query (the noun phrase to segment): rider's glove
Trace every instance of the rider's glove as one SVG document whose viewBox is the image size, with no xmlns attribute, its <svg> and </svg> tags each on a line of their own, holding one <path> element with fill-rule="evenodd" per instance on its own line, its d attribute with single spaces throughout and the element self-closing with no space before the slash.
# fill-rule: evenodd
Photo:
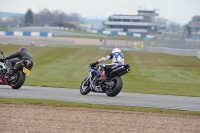
<svg viewBox="0 0 200 133">
<path fill-rule="evenodd" d="M 91 68 L 92 67 L 95 67 L 98 63 L 98 61 L 97 61 L 93 63 L 90 63 Z"/>
<path fill-rule="evenodd" d="M 0 57 L 0 62 L 5 62 L 5 59 L 1 58 Z"/>
</svg>

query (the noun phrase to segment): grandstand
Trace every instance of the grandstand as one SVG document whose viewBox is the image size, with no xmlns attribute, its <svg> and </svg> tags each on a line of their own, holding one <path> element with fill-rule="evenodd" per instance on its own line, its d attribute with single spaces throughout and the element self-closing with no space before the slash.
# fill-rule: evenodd
<svg viewBox="0 0 200 133">
<path fill-rule="evenodd" d="M 156 22 L 155 19 L 156 16 L 160 16 L 158 15 L 160 14 L 156 13 L 156 10 L 138 10 L 138 15 L 125 15 L 119 14 L 110 16 L 107 21 L 105 21 L 103 22 L 106 31 L 112 31 L 125 32 L 142 33 L 156 33 L 166 29 L 166 22 Z"/>
</svg>

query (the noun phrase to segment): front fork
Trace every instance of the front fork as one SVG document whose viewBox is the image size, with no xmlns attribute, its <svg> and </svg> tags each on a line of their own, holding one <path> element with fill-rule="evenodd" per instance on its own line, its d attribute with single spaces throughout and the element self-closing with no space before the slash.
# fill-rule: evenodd
<svg viewBox="0 0 200 133">
<path fill-rule="evenodd" d="M 88 77 L 85 81 L 84 85 L 85 83 L 85 85 L 89 85 L 89 81 L 90 83 L 89 78 L 91 77 Z"/>
</svg>

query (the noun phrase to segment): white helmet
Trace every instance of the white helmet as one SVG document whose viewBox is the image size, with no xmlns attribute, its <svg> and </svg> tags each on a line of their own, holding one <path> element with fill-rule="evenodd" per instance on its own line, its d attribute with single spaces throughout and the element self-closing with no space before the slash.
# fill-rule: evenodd
<svg viewBox="0 0 200 133">
<path fill-rule="evenodd" d="M 114 48 L 112 52 L 113 53 L 120 52 L 122 51 L 118 48 Z"/>
</svg>

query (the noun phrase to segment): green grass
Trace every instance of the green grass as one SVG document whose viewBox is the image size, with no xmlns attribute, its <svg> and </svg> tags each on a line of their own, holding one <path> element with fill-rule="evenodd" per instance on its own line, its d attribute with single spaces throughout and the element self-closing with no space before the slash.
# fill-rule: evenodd
<svg viewBox="0 0 200 133">
<path fill-rule="evenodd" d="M 140 37 L 136 37 L 124 36 L 116 35 L 112 36 L 101 34 L 94 33 L 88 32 L 84 30 L 58 30 L 60 31 L 74 33 L 83 34 L 81 35 L 74 35 L 76 34 L 70 35 L 54 35 L 57 37 L 68 37 L 79 38 L 83 38 L 98 39 L 103 39 L 105 38 L 111 40 L 130 40 L 139 41 L 143 41 L 144 39 Z M 96 35 L 98 36 L 93 36 Z"/>
<path fill-rule="evenodd" d="M 105 38 L 109 40 L 131 40 L 138 41 L 142 41 L 145 39 L 138 37 L 134 37 L 124 36 L 120 36 L 116 35 L 118 36 L 114 36 L 102 35 L 101 34 L 98 36 L 94 36 L 90 35 L 92 36 L 89 35 L 85 36 L 87 35 L 80 36 L 82 35 L 54 35 L 57 37 L 67 37 L 78 38 L 82 38 L 97 39 L 104 39 Z"/>
<path fill-rule="evenodd" d="M 94 35 L 96 33 L 92 33 L 85 30 L 57 30 L 60 31 L 74 33 L 85 34 L 89 34 Z"/>
<path fill-rule="evenodd" d="M 135 37 L 125 36 L 116 35 L 114 36 L 106 36 L 107 39 L 112 40 L 129 40 L 140 41 L 144 41 L 144 39 L 139 37 Z"/>
<path fill-rule="evenodd" d="M 19 99 L 13 98 L 0 98 L 0 104 L 29 104 L 43 106 L 48 106 L 61 107 L 65 107 L 82 108 L 86 108 L 99 109 L 116 110 L 131 111 L 148 112 L 155 113 L 170 114 L 174 114 L 191 115 L 200 115 L 200 112 L 187 111 L 171 110 L 164 109 L 152 108 L 137 107 L 119 106 L 112 105 L 94 104 L 87 104 L 81 103 L 69 102 L 65 102 L 53 100 L 49 100 L 35 99 L 25 99 L 17 98 Z"/>
<path fill-rule="evenodd" d="M 7 31 L 12 30 L 10 28 L 2 27 L 0 27 L 0 31 Z"/>
<path fill-rule="evenodd" d="M 162 94 L 172 95 L 200 97 L 200 60 L 195 57 L 179 56 L 157 53 L 136 52 L 124 51 L 125 57 L 125 62 L 130 64 L 131 68 L 131 72 L 123 76 L 122 77 L 124 83 L 122 91 L 127 92 L 141 93 Z M 26 80 L 25 85 L 38 86 L 46 86 L 55 87 L 70 88 L 79 89 L 81 83 L 84 78 L 88 76 L 88 64 L 95 61 L 111 52 L 110 50 L 99 50 L 98 47 L 91 47 L 75 46 L 69 45 L 71 46 L 57 47 L 34 47 L 28 46 L 29 51 L 31 52 L 34 58 L 34 67 L 29 77 L 28 75 Z M 20 46 L 10 45 L 0 45 L 0 50 L 4 51 L 6 56 L 18 50 Z M 112 61 L 108 61 L 104 63 L 109 63 Z"/>
<path fill-rule="evenodd" d="M 77 48 L 81 49 L 79 48 L 84 49 L 99 49 L 99 46 L 95 46 L 83 45 L 72 45 L 74 44 L 70 45 L 66 45 L 60 44 L 62 45 L 58 44 L 50 44 L 52 45 L 48 45 L 48 47 L 55 47 L 59 48 L 57 47 L 68 48 Z"/>
</svg>

